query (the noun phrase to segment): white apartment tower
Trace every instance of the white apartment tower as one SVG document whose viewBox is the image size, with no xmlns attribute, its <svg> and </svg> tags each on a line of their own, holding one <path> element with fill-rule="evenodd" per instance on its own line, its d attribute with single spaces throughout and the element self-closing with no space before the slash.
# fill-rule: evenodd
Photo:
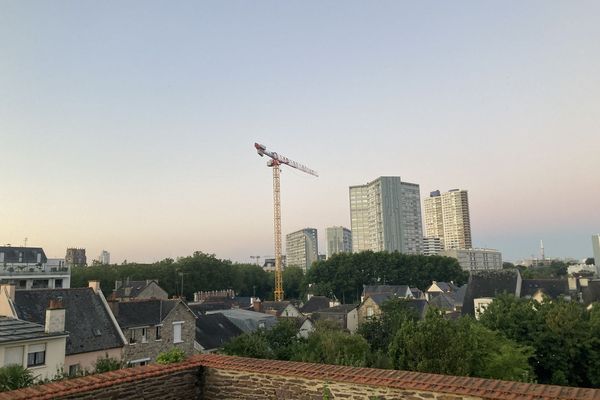
<svg viewBox="0 0 600 400">
<path fill-rule="evenodd" d="M 99 260 L 100 264 L 105 265 L 109 265 L 110 263 L 110 254 L 108 251 L 104 250 L 102 250 L 101 255 L 100 253 Z"/>
<path fill-rule="evenodd" d="M 402 182 L 400 177 L 380 177 L 364 185 L 353 186 L 349 187 L 351 219 L 352 245 L 353 253 L 367 250 L 378 251 L 397 251 L 410 254 L 421 254 L 422 228 L 419 184 Z"/>
<path fill-rule="evenodd" d="M 331 257 L 333 254 L 340 253 L 352 253 L 352 235 L 350 230 L 344 227 L 340 226 L 330 227 L 326 228 L 327 240 L 327 258 Z"/>
<path fill-rule="evenodd" d="M 596 274 L 600 277 L 600 234 L 598 234 L 592 236 L 592 242 L 593 252 L 596 270 Z"/>
<path fill-rule="evenodd" d="M 440 191 L 431 192 L 430 196 L 424 200 L 425 220 L 425 225 L 426 237 L 440 238 L 442 241 L 445 250 L 454 249 L 467 249 L 472 248 L 472 244 L 468 198 L 468 192 L 464 190 L 456 189 L 440 194 Z"/>
<path fill-rule="evenodd" d="M 306 272 L 318 258 L 318 247 L 317 230 L 313 228 L 306 228 L 286 235 L 286 256 L 287 266 L 294 266 L 302 268 Z"/>
</svg>

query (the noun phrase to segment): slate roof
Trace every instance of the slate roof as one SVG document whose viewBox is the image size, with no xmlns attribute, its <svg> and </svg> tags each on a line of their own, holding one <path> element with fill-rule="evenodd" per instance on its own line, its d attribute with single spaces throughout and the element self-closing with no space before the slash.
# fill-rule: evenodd
<svg viewBox="0 0 600 400">
<path fill-rule="evenodd" d="M 312 296 L 302 307 L 300 310 L 303 313 L 311 313 L 316 311 L 322 309 L 328 308 L 330 303 L 330 299 L 324 296 Z"/>
<path fill-rule="evenodd" d="M 118 331 L 111 319 L 109 313 L 101 299 L 91 288 L 71 288 L 69 289 L 47 289 L 17 290 L 15 294 L 15 306 L 18 318 L 27 321 L 42 325 L 45 323 L 46 309 L 51 299 L 61 298 L 65 309 L 65 330 L 70 332 L 66 342 L 66 355 L 84 353 L 122 347 L 124 344 Z"/>
<path fill-rule="evenodd" d="M 281 316 L 281 315 L 287 306 L 291 305 L 295 307 L 290 301 L 263 301 L 261 304 L 261 308 L 263 312 L 265 312 L 274 311 L 276 316 Z"/>
<path fill-rule="evenodd" d="M 337 306 L 325 308 L 320 310 L 315 311 L 314 313 L 325 314 L 347 314 L 354 309 L 355 309 L 360 305 L 358 304 L 343 304 Z"/>
<path fill-rule="evenodd" d="M 538 290 L 540 290 L 547 296 L 553 299 L 557 298 L 562 295 L 565 296 L 570 296 L 568 281 L 565 279 L 523 279 L 521 289 L 521 297 L 525 297 L 529 298 L 535 295 Z"/>
<path fill-rule="evenodd" d="M 214 314 L 201 315 L 196 319 L 195 340 L 206 350 L 211 350 L 219 348 L 232 339 L 242 334 L 244 332 L 234 324 L 226 317 L 220 313 L 216 313 Z"/>
<path fill-rule="evenodd" d="M 37 255 L 41 253 L 40 263 L 47 263 L 47 258 L 45 254 L 43 249 L 38 247 L 20 247 L 4 246 L 0 246 L 0 252 L 4 253 L 4 263 L 23 263 L 34 264 L 38 263 L 37 259 Z M 19 253 L 22 253 L 22 260 L 19 260 Z"/>
<path fill-rule="evenodd" d="M 55 337 L 68 335 L 68 332 L 45 333 L 43 325 L 38 324 L 22 320 L 4 316 L 0 316 L 0 342 L 1 344 L 33 339 Z"/>
<path fill-rule="evenodd" d="M 158 325 L 163 321 L 170 312 L 181 300 L 176 299 L 174 300 L 148 299 L 150 300 L 142 300 L 122 302 L 112 302 L 111 307 L 120 327 L 125 329 L 129 328 Z"/>
<path fill-rule="evenodd" d="M 363 295 L 366 299 L 366 297 L 371 297 L 376 294 L 386 293 L 404 297 L 408 290 L 409 294 L 411 292 L 409 286 L 405 285 L 365 285 L 363 288 Z"/>
<path fill-rule="evenodd" d="M 121 286 L 117 289 L 113 290 L 111 297 L 114 298 L 134 298 L 140 295 L 142 291 L 148 287 L 152 282 L 158 286 L 158 281 L 154 280 L 133 281 L 129 280 L 130 281 L 123 281 Z M 130 290 L 127 295 L 127 290 Z"/>
<path fill-rule="evenodd" d="M 440 281 L 436 281 L 426 290 L 429 290 L 433 284 L 437 285 L 442 291 L 443 292 L 452 292 L 457 290 L 459 288 L 452 283 L 444 282 Z"/>
<path fill-rule="evenodd" d="M 582 296 L 584 304 L 588 305 L 594 302 L 600 302 L 600 279 L 588 280 L 588 286 L 582 289 Z"/>
<path fill-rule="evenodd" d="M 216 311 L 230 309 L 232 308 L 230 303 L 222 301 L 215 302 L 211 301 L 212 302 L 194 303 L 188 303 L 188 307 L 194 312 L 194 314 L 198 316 L 203 315 L 211 311 Z"/>
<path fill-rule="evenodd" d="M 407 307 L 416 311 L 417 315 L 420 319 L 424 318 L 427 312 L 428 307 L 428 303 L 427 300 L 423 299 L 408 299 L 405 304 L 407 305 Z"/>
<path fill-rule="evenodd" d="M 435 307 L 441 310 L 453 311 L 456 305 L 456 302 L 454 298 L 451 294 L 442 292 L 430 298 L 429 303 L 430 306 Z"/>
<path fill-rule="evenodd" d="M 493 298 L 503 293 L 516 294 L 517 284 L 520 278 L 519 270 L 501 270 L 475 271 L 471 272 L 463 301 L 462 312 L 463 315 L 474 315 L 474 307 L 473 300 L 477 298 L 489 297 Z"/>
<path fill-rule="evenodd" d="M 221 313 L 226 317 L 234 324 L 244 332 L 253 332 L 259 329 L 260 325 L 264 323 L 264 328 L 268 329 L 277 324 L 277 317 L 273 315 L 240 309 L 227 309 L 229 310 L 213 311 L 207 312 L 207 315 L 217 313 Z"/>
</svg>

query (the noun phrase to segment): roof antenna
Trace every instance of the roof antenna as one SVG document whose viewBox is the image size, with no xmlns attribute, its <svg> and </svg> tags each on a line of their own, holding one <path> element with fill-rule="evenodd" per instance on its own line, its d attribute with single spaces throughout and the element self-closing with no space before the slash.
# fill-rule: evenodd
<svg viewBox="0 0 600 400">
<path fill-rule="evenodd" d="M 27 247 L 27 243 L 28 239 L 26 236 L 24 239 L 24 247 Z"/>
</svg>

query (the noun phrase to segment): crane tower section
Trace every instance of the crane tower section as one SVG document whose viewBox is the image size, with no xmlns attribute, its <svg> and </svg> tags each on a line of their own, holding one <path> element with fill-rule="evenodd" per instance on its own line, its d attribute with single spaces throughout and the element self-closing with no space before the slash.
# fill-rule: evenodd
<svg viewBox="0 0 600 400">
<path fill-rule="evenodd" d="M 273 174 L 273 192 L 274 214 L 274 239 L 275 261 L 275 280 L 274 301 L 282 301 L 284 297 L 281 261 L 282 255 L 281 211 L 280 196 L 280 165 L 287 165 L 311 175 L 318 176 L 317 172 L 299 163 L 277 153 L 267 150 L 266 146 L 256 143 L 254 144 L 258 154 L 262 157 L 266 155 L 271 159 L 267 162 L 267 166 L 272 168 Z"/>
</svg>

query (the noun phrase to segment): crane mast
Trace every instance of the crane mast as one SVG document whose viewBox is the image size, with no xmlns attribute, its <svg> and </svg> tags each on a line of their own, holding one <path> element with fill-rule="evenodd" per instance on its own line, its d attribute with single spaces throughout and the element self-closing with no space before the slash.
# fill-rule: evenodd
<svg viewBox="0 0 600 400">
<path fill-rule="evenodd" d="M 282 301 L 284 296 L 281 261 L 282 257 L 282 244 L 281 221 L 280 186 L 280 165 L 284 164 L 314 176 L 319 176 L 315 171 L 305 166 L 275 152 L 268 151 L 264 145 L 255 143 L 255 147 L 258 153 L 261 157 L 265 155 L 272 159 L 267 162 L 267 166 L 271 167 L 273 172 L 273 192 L 274 214 L 274 239 L 275 261 L 275 278 L 274 301 Z"/>
</svg>

